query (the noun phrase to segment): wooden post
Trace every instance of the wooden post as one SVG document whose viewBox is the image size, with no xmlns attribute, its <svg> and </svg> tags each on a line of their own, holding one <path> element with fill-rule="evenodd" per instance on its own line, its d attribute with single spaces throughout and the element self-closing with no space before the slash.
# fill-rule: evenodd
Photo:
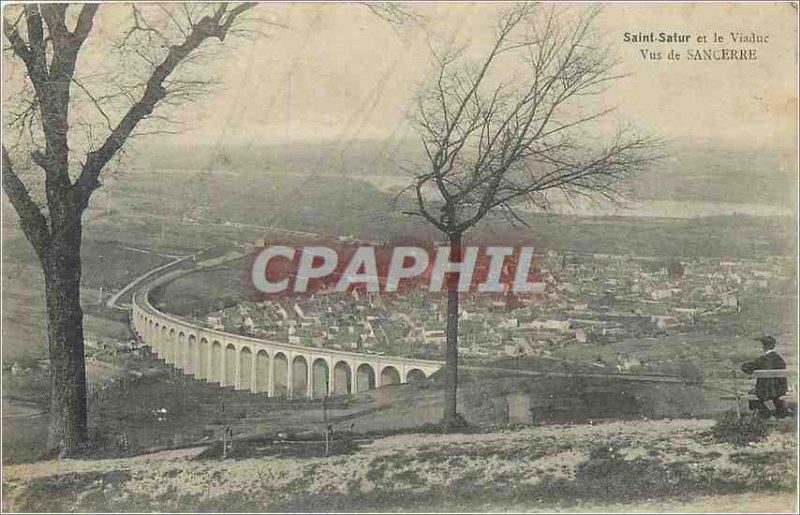
<svg viewBox="0 0 800 515">
<path fill-rule="evenodd" d="M 227 457 L 229 447 L 232 448 L 233 440 L 233 434 L 232 430 L 230 426 L 226 426 L 223 435 L 223 444 L 222 457 L 223 459 Z"/>
<path fill-rule="evenodd" d="M 323 422 L 325 426 L 325 456 L 327 457 L 329 454 L 328 422 L 327 403 L 327 380 L 322 404 L 323 406 Z"/>
<path fill-rule="evenodd" d="M 733 370 L 733 377 L 734 391 L 736 402 L 736 408 L 737 420 L 741 419 L 740 397 L 739 395 L 736 374 L 736 370 Z"/>
<path fill-rule="evenodd" d="M 307 399 L 313 399 L 313 356 L 304 357 L 306 360 L 307 367 L 306 374 L 307 387 L 306 395 Z"/>
<path fill-rule="evenodd" d="M 327 407 L 328 393 L 329 387 L 327 378 L 326 376 L 325 381 L 322 404 L 323 408 L 324 437 L 325 443 L 325 456 L 328 457 L 329 455 L 329 434 L 332 428 L 328 423 L 328 416 Z"/>
</svg>

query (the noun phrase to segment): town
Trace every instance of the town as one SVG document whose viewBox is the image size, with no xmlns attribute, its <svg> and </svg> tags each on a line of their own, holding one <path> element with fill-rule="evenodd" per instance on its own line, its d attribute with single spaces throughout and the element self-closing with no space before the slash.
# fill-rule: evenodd
<svg viewBox="0 0 800 515">
<path fill-rule="evenodd" d="M 473 292 L 461 294 L 459 335 L 462 357 L 484 360 L 512 357 L 548 356 L 555 346 L 612 343 L 624 339 L 654 337 L 672 332 L 690 333 L 700 324 L 741 309 L 742 295 L 748 292 L 768 293 L 794 289 L 793 260 L 784 257 L 731 261 L 708 258 L 674 259 L 596 254 L 561 253 L 552 251 L 536 256 L 537 275 L 546 285 L 545 293 L 521 294 L 508 290 L 498 294 Z M 242 300 L 224 309 L 206 313 L 195 313 L 192 321 L 207 327 L 264 339 L 312 347 L 427 359 L 442 359 L 446 334 L 446 300 L 442 293 L 427 291 L 423 277 L 405 292 L 378 294 L 355 290 L 345 293 L 324 290 L 302 297 L 267 300 Z"/>
</svg>

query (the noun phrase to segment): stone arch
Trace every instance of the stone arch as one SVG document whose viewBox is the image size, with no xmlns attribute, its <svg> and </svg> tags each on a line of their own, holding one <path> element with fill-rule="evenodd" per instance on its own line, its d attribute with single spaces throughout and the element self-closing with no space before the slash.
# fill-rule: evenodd
<svg viewBox="0 0 800 515">
<path fill-rule="evenodd" d="M 173 342 L 171 356 L 172 354 L 172 361 L 177 368 L 184 368 L 184 363 L 183 358 L 185 350 L 187 335 L 183 331 L 179 332 L 177 342 Z"/>
<path fill-rule="evenodd" d="M 176 332 L 174 328 L 172 328 L 169 333 L 168 341 L 159 343 L 159 354 L 164 355 L 169 351 L 170 343 L 176 341 L 177 335 L 176 337 Z"/>
<path fill-rule="evenodd" d="M 237 353 L 235 345 L 230 342 L 225 348 L 225 357 L 224 361 L 225 365 L 224 370 L 224 377 L 221 383 L 222 386 L 235 386 L 236 384 Z"/>
<path fill-rule="evenodd" d="M 167 342 L 165 354 L 168 358 L 170 363 L 177 365 L 179 358 L 179 351 L 180 347 L 185 341 L 187 334 L 182 331 L 178 331 L 175 337 L 171 340 Z"/>
<path fill-rule="evenodd" d="M 419 369 L 413 368 L 408 371 L 406 377 L 406 382 L 409 383 L 416 384 L 421 383 L 425 381 L 426 377 L 425 373 Z"/>
<path fill-rule="evenodd" d="M 268 392 L 269 388 L 269 378 L 270 374 L 269 359 L 268 353 L 264 350 L 260 350 L 256 355 L 256 359 L 255 386 L 254 390 L 257 392 Z"/>
<path fill-rule="evenodd" d="M 279 352 L 274 355 L 273 360 L 274 396 L 288 396 L 288 360 L 286 354 Z"/>
<path fill-rule="evenodd" d="M 209 345 L 208 341 L 205 337 L 201 337 L 198 345 L 197 364 L 195 371 L 195 375 L 197 378 L 204 379 L 209 377 L 208 372 L 208 363 Z"/>
<path fill-rule="evenodd" d="M 168 337 L 167 330 L 166 326 L 161 326 L 161 329 L 156 329 L 156 337 L 152 343 L 158 346 L 162 345 L 166 342 Z"/>
<path fill-rule="evenodd" d="M 400 383 L 401 379 L 399 371 L 393 366 L 386 366 L 381 370 L 380 377 L 380 383 L 379 383 L 381 387 Z"/>
<path fill-rule="evenodd" d="M 240 351 L 239 356 L 239 379 L 238 388 L 244 390 L 251 390 L 253 387 L 252 383 L 253 361 L 253 357 L 251 349 L 245 345 Z"/>
<path fill-rule="evenodd" d="M 195 374 L 197 365 L 196 361 L 197 353 L 197 340 L 195 335 L 191 334 L 188 339 L 188 343 L 185 350 L 185 354 L 182 358 L 182 362 L 184 365 L 185 370 L 187 374 Z"/>
<path fill-rule="evenodd" d="M 309 387 L 308 382 L 308 369 L 309 365 L 305 357 L 301 355 L 297 355 L 292 360 L 291 367 L 292 365 L 292 381 L 291 388 L 292 396 L 299 397 L 303 397 L 307 396 Z"/>
<path fill-rule="evenodd" d="M 335 364 L 333 372 L 333 378 L 332 393 L 334 396 L 347 395 L 352 391 L 352 372 L 350 366 L 344 361 L 340 361 Z"/>
<path fill-rule="evenodd" d="M 329 395 L 330 389 L 329 368 L 327 360 L 323 358 L 318 358 L 313 360 L 311 377 L 312 381 L 311 390 L 313 398 L 320 399 Z"/>
<path fill-rule="evenodd" d="M 376 381 L 375 371 L 372 366 L 366 363 L 363 363 L 357 367 L 356 376 L 356 392 L 358 393 L 370 390 L 375 389 Z"/>
<path fill-rule="evenodd" d="M 213 340 L 211 348 L 210 366 L 209 368 L 210 372 L 208 380 L 211 382 L 221 383 L 222 367 L 222 345 L 218 340 Z"/>
</svg>

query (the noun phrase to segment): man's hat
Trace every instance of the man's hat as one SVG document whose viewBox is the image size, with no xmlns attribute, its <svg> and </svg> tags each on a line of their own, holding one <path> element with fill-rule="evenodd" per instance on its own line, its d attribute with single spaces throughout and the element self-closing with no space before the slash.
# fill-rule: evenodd
<svg viewBox="0 0 800 515">
<path fill-rule="evenodd" d="M 774 348 L 776 345 L 776 340 L 773 336 L 769 335 L 765 335 L 754 339 L 756 341 L 763 343 L 761 344 L 770 348 Z"/>
</svg>

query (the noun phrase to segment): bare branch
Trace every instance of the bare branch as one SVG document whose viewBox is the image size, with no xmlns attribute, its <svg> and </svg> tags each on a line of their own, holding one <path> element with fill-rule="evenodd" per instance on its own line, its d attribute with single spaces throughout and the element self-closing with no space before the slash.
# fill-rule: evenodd
<svg viewBox="0 0 800 515">
<path fill-rule="evenodd" d="M 109 130 L 113 130 L 112 123 L 110 118 L 101 105 L 97 98 L 95 98 L 89 90 L 77 79 L 73 77 L 72 82 L 78 86 L 86 95 L 90 100 L 106 121 L 107 127 Z"/>
<path fill-rule="evenodd" d="M 186 37 L 180 44 L 170 46 L 167 55 L 154 68 L 146 83 L 143 93 L 117 124 L 101 146 L 96 150 L 90 152 L 80 174 L 73 187 L 77 203 L 81 208 L 85 208 L 92 193 L 99 185 L 99 175 L 105 165 L 119 150 L 139 123 L 152 114 L 157 104 L 167 97 L 167 80 L 179 65 L 185 62 L 188 57 L 209 38 L 215 38 L 222 42 L 239 15 L 252 8 L 255 4 L 249 3 L 240 4 L 230 9 L 227 3 L 221 3 L 213 13 L 205 16 L 198 20 Z"/>
<path fill-rule="evenodd" d="M 19 19 L 15 22 L 11 22 L 7 19 L 3 19 L 3 23 L 4 35 L 9 42 L 15 55 L 21 59 L 25 65 L 29 76 L 35 88 L 40 88 L 47 80 L 45 68 L 38 65 L 34 53 L 25 40 L 20 36 L 18 25 L 21 20 Z M 28 16 L 27 10 L 22 15 Z"/>
<path fill-rule="evenodd" d="M 427 22 L 424 17 L 410 9 L 402 2 L 358 2 L 365 6 L 376 16 L 389 23 L 395 32 L 399 34 L 402 29 L 410 25 L 423 25 Z"/>
<path fill-rule="evenodd" d="M 24 233 L 31 243 L 40 259 L 44 256 L 50 241 L 50 234 L 46 219 L 37 205 L 31 198 L 27 188 L 14 171 L 7 149 L 3 144 L 2 151 L 2 161 L 3 189 L 8 197 L 19 216 Z"/>
<path fill-rule="evenodd" d="M 619 202 L 618 185 L 630 174 L 641 170 L 653 161 L 657 143 L 648 138 L 616 136 L 606 148 L 599 149 L 582 130 L 609 113 L 611 108 L 584 113 L 579 99 L 596 94 L 620 75 L 613 71 L 617 63 L 602 46 L 592 41 L 591 26 L 599 9 L 589 9 L 568 22 L 563 11 L 553 6 L 543 12 L 530 4 L 515 4 L 503 12 L 498 19 L 496 38 L 483 59 L 473 65 L 460 51 L 440 53 L 431 47 L 435 75 L 419 96 L 415 123 L 428 159 L 427 170 L 417 173 L 411 188 L 402 191 L 411 195 L 417 205 L 413 213 L 447 233 L 461 234 L 494 211 L 513 225 L 526 224 L 516 209 L 522 202 L 545 208 L 549 205 L 547 194 L 552 191 Z M 435 185 L 434 195 L 422 195 L 422 185 Z M 504 78 L 502 70 L 514 68 L 515 74 Z M 515 70 L 525 69 L 524 76 Z"/>
</svg>

